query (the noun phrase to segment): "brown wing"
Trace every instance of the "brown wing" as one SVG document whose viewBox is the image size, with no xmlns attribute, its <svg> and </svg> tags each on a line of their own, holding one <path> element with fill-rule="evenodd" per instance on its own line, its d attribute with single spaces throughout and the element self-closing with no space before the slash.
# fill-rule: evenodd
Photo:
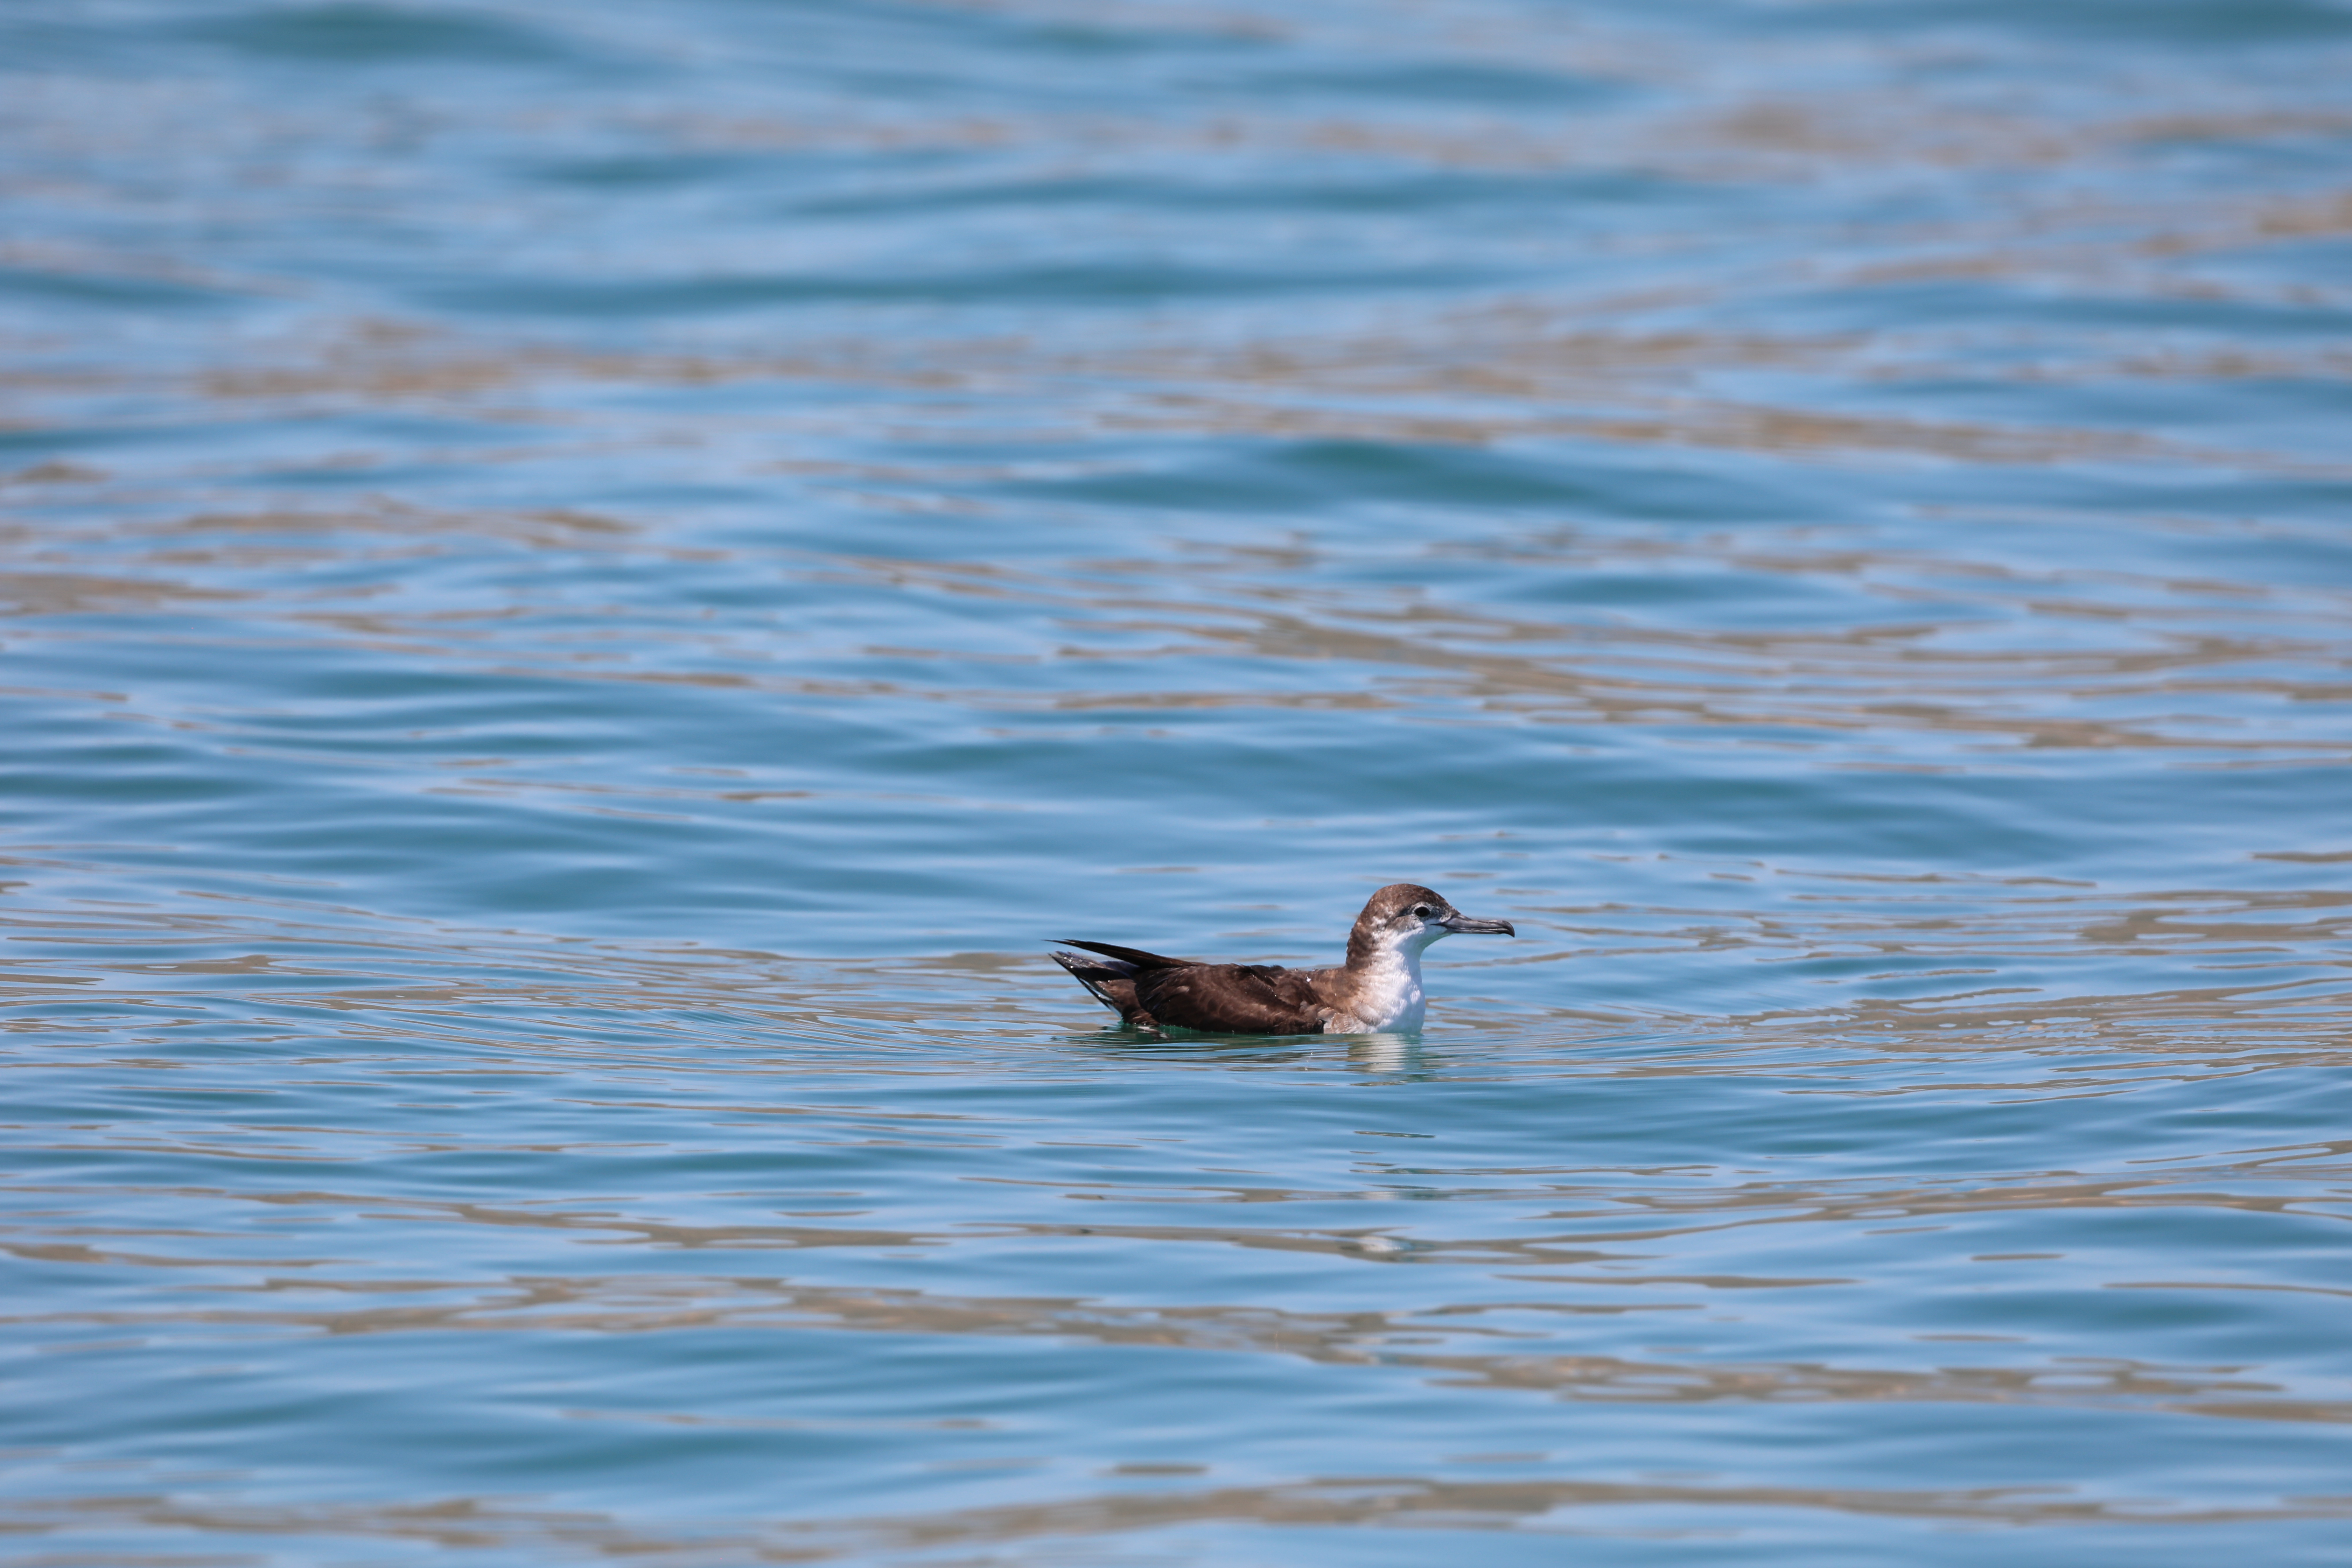
<svg viewBox="0 0 2352 1568">
<path fill-rule="evenodd" d="M 1325 1007 L 1307 973 L 1269 965 L 1198 964 L 1139 973 L 1134 979 L 1136 999 L 1158 1024 L 1218 1033 L 1281 1035 L 1322 1032 Z"/>
</svg>

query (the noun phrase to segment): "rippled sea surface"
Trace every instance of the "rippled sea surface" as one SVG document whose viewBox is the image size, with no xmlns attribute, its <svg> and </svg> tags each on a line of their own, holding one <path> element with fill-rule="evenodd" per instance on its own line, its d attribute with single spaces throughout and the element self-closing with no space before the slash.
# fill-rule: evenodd
<svg viewBox="0 0 2352 1568">
<path fill-rule="evenodd" d="M 0 14 L 0 1539 L 26 1563 L 1202 1564 L 2291 1564 L 2352 1559 L 2352 8 L 2342 0 L 16 0 Z M 1407 879 L 1519 929 L 1432 952 L 1430 1026 L 1407 1037 L 1168 1039 L 1123 1033 L 1044 956 L 1051 937 L 1325 963 L 1370 888 Z"/>
</svg>

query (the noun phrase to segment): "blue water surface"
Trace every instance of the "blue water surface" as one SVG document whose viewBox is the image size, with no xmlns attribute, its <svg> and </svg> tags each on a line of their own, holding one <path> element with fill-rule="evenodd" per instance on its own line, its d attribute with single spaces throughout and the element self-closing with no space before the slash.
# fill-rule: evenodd
<svg viewBox="0 0 2352 1568">
<path fill-rule="evenodd" d="M 0 11 L 0 989 L 5 989 L 0 1536 L 26 1563 L 1314 1565 L 2346 1563 L 2352 1546 L 2352 7 L 2339 0 L 20 0 Z M 1051 938 L 1326 963 L 1370 889 L 1408 879 L 1518 930 L 1433 950 L 1429 1027 L 1414 1036 L 1177 1040 L 1123 1032 L 1044 957 Z"/>
</svg>

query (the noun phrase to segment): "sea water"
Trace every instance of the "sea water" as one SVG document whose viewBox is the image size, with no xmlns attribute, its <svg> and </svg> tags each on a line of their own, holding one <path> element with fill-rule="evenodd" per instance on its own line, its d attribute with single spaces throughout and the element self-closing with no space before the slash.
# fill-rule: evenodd
<svg viewBox="0 0 2352 1568">
<path fill-rule="evenodd" d="M 2352 9 L 2336 0 L 17 0 L 0 16 L 0 985 L 5 985 L 0 1528 L 26 1563 L 1358 1565 L 2342 1563 L 2352 1528 Z M 1045 956 L 1052 938 L 1324 963 L 1372 888 L 1403 879 L 1518 929 L 1431 951 L 1429 1026 L 1408 1037 L 1171 1040 L 1125 1034 Z"/>
</svg>

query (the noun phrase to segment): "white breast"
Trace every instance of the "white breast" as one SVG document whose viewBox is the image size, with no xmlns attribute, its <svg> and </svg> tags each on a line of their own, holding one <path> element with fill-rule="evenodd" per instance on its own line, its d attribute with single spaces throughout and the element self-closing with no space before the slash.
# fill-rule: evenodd
<svg viewBox="0 0 2352 1568">
<path fill-rule="evenodd" d="M 1423 1025 L 1425 1005 L 1419 964 L 1423 942 L 1402 945 L 1381 952 L 1370 965 L 1356 973 L 1349 1020 L 1333 1019 L 1339 1032 L 1414 1029 Z M 1353 1022 L 1354 1029 L 1347 1028 L 1346 1022 Z"/>
</svg>

